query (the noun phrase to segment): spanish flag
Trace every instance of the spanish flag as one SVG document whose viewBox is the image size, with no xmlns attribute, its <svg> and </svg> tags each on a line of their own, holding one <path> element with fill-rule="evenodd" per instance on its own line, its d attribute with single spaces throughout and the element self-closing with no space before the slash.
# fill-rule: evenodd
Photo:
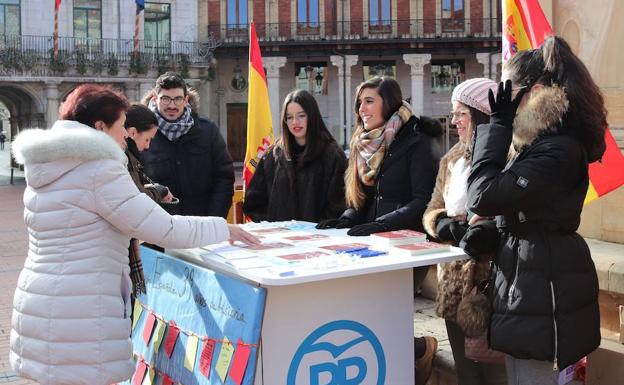
<svg viewBox="0 0 624 385">
<path fill-rule="evenodd" d="M 520 51 L 539 47 L 547 36 L 552 35 L 553 31 L 537 0 L 503 0 L 502 6 L 503 20 L 503 38 L 502 57 L 504 62 Z M 590 183 L 585 200 L 586 204 L 602 196 L 624 184 L 624 157 L 612 135 L 607 127 L 605 134 L 606 150 L 601 161 L 594 162 L 589 165 L 589 175 Z"/>
<path fill-rule="evenodd" d="M 266 150 L 273 142 L 273 128 L 269 100 L 267 82 L 262 62 L 261 54 L 255 28 L 255 24 L 252 21 L 250 26 L 249 53 L 249 85 L 248 100 L 247 133 L 246 153 L 243 172 L 244 188 L 248 187 L 255 171 L 258 163 L 264 154 Z"/>
</svg>

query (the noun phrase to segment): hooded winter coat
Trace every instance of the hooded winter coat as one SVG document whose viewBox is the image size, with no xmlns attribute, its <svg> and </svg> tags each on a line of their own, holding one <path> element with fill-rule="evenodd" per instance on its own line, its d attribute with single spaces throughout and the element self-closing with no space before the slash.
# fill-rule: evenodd
<svg viewBox="0 0 624 385">
<path fill-rule="evenodd" d="M 172 142 L 159 130 L 151 142 L 149 149 L 141 153 L 146 174 L 154 181 L 168 187 L 172 194 L 179 199 L 179 205 L 165 205 L 166 210 L 172 214 L 202 216 L 217 216 L 226 217 L 232 202 L 235 178 L 232 159 L 217 126 L 211 120 L 200 118 L 197 114 L 197 108 L 199 101 L 199 96 L 194 89 L 188 89 L 188 95 L 194 121 L 194 125 L 187 133 L 176 140 Z M 146 106 L 153 95 L 153 91 L 144 97 L 143 101 Z"/>
<path fill-rule="evenodd" d="M 598 282 L 595 267 L 585 241 L 576 231 L 580 222 L 580 215 L 588 186 L 588 165 L 587 152 L 582 142 L 574 136 L 574 130 L 561 125 L 569 104 L 564 91 L 557 87 L 545 87 L 533 96 L 515 118 L 513 131 L 496 124 L 481 125 L 477 128 L 472 167 L 468 182 L 468 208 L 480 216 L 496 216 L 497 224 L 503 235 L 496 254 L 491 295 L 493 310 L 489 331 L 491 347 L 517 358 L 554 361 L 554 366 L 563 369 L 596 349 L 601 341 L 598 299 Z M 506 155 L 513 136 L 513 145 L 520 154 L 506 164 Z"/>
<path fill-rule="evenodd" d="M 129 278 L 128 251 L 130 236 L 172 248 L 189 248 L 225 240 L 230 236 L 226 222 L 220 218 L 207 218 L 170 216 L 151 199 L 138 191 L 126 168 L 126 156 L 117 143 L 106 134 L 74 121 L 59 121 L 49 130 L 28 130 L 19 135 L 13 147 L 16 160 L 24 165 L 27 184 L 24 194 L 25 220 L 29 233 L 29 251 L 14 294 L 10 351 L 10 364 L 18 375 L 36 380 L 43 385 L 109 385 L 129 378 L 135 370 L 132 355 L 130 308 L 131 283 Z"/>
<path fill-rule="evenodd" d="M 403 229 L 411 229 L 423 231 L 422 216 L 430 199 L 434 186 L 442 151 L 436 139 L 442 132 L 441 124 L 437 121 L 423 116 L 419 118 L 412 116 L 399 130 L 384 157 L 374 187 L 367 187 L 367 199 L 362 209 L 349 208 L 342 214 L 342 218 L 348 218 L 354 225 L 376 221 L 383 222 L 390 230 Z"/>
<path fill-rule="evenodd" d="M 295 161 L 287 159 L 281 147 L 277 148 L 270 147 L 260 161 L 249 186 L 246 191 L 243 211 L 255 221 L 281 221 L 294 219 L 315 222 L 339 216 L 345 208 L 344 189 L 344 173 L 346 169 L 347 161 L 343 150 L 332 140 L 320 146 L 317 154 L 313 154 L 308 161 L 303 160 Z"/>
</svg>

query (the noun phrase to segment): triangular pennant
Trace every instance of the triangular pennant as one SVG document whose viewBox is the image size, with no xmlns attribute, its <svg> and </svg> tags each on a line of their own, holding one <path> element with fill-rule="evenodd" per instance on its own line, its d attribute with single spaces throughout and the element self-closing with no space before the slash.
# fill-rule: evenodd
<svg viewBox="0 0 624 385">
<path fill-rule="evenodd" d="M 164 343 L 164 348 L 166 353 L 169 358 L 171 358 L 174 348 L 177 339 L 180 332 L 174 321 L 170 321 Z"/>
<path fill-rule="evenodd" d="M 184 361 L 184 367 L 190 371 L 193 372 L 195 365 L 197 350 L 199 340 L 197 336 L 193 335 L 190 335 L 187 340 L 187 345 L 186 345 Z"/>
<path fill-rule="evenodd" d="M 157 354 L 158 352 L 160 347 L 163 340 L 163 338 L 166 328 L 166 324 L 165 322 L 158 319 L 157 318 L 156 325 L 154 332 L 153 343 L 154 350 Z"/>
<path fill-rule="evenodd" d="M 251 351 L 250 347 L 246 344 L 239 338 L 232 362 L 232 365 L 229 374 L 230 378 L 238 385 L 241 385 L 245 372 L 247 364 Z"/>
<path fill-rule="evenodd" d="M 137 298 L 134 303 L 133 311 L 132 324 L 132 329 L 134 329 L 142 313 L 143 309 L 142 305 L 141 304 Z"/>
<path fill-rule="evenodd" d="M 234 351 L 233 345 L 225 335 L 223 341 L 221 345 L 221 349 L 218 357 L 215 369 L 221 380 L 224 384 L 227 374 Z"/>
<path fill-rule="evenodd" d="M 215 347 L 215 343 L 214 339 L 208 338 L 205 342 L 203 348 L 200 359 L 200 372 L 208 379 L 210 375 L 210 369 L 213 355 Z"/>
<path fill-rule="evenodd" d="M 141 385 L 142 382 L 145 375 L 146 369 L 147 371 L 147 366 L 144 360 L 140 360 L 138 364 L 133 377 L 132 382 L 133 385 Z"/>
<path fill-rule="evenodd" d="M 151 311 L 150 310 L 146 319 L 143 331 L 143 338 L 146 345 L 148 345 L 151 338 L 152 333 L 155 324 L 156 318 L 153 312 Z"/>
</svg>

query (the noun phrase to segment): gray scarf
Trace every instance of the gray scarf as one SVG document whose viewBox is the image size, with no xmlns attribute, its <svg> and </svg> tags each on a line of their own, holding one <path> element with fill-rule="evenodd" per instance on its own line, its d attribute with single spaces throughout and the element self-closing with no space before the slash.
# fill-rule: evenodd
<svg viewBox="0 0 624 385">
<path fill-rule="evenodd" d="M 154 100 L 150 100 L 148 106 L 152 112 L 154 112 L 159 122 L 158 127 L 159 131 L 171 141 L 174 141 L 187 133 L 194 125 L 194 120 L 191 115 L 191 108 L 189 104 L 186 105 L 183 114 L 174 122 L 168 121 L 161 116 Z"/>
</svg>

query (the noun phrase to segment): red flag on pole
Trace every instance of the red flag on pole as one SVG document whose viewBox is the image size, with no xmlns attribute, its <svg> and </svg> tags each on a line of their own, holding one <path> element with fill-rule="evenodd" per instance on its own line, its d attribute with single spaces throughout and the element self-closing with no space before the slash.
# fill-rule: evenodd
<svg viewBox="0 0 624 385">
<path fill-rule="evenodd" d="M 250 26 L 249 59 L 249 83 L 248 102 L 247 135 L 246 153 L 243 173 L 244 187 L 248 186 L 259 162 L 269 145 L 273 144 L 273 126 L 270 108 L 267 82 L 262 62 L 262 58 L 259 45 L 256 34 L 255 25 L 252 21 Z"/>
<path fill-rule="evenodd" d="M 537 0 L 505 0 L 502 4 L 503 18 L 503 63 L 519 51 L 540 47 L 546 37 L 554 33 Z M 589 165 L 589 175 L 590 183 L 585 200 L 586 204 L 602 196 L 624 184 L 624 157 L 609 129 L 607 128 L 605 134 L 606 149 L 601 161 L 594 162 Z"/>
</svg>

